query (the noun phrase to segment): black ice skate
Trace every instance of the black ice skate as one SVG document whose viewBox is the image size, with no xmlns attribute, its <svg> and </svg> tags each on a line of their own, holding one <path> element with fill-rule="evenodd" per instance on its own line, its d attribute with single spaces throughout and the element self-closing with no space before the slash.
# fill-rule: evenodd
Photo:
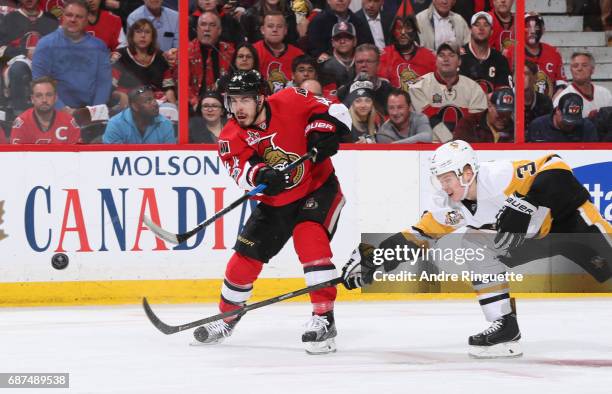
<svg viewBox="0 0 612 394">
<path fill-rule="evenodd" d="M 331 353 L 336 351 L 335 338 L 337 334 L 334 320 L 333 311 L 332 311 L 322 315 L 313 315 L 310 320 L 306 323 L 306 330 L 302 336 L 302 341 L 308 354 L 322 354 Z"/>
<path fill-rule="evenodd" d="M 191 344 L 193 345 L 211 345 L 218 344 L 224 341 L 224 339 L 231 335 L 235 326 L 240 319 L 236 318 L 228 322 L 221 320 L 208 323 L 195 329 L 194 336 L 197 342 Z"/>
<path fill-rule="evenodd" d="M 513 357 L 518 357 L 522 356 L 522 352 L 519 342 L 521 335 L 518 325 L 515 313 L 510 313 L 493 322 L 491 326 L 487 329 L 478 334 L 469 337 L 469 343 L 470 347 L 469 356 L 476 358 L 490 358 Z"/>
</svg>

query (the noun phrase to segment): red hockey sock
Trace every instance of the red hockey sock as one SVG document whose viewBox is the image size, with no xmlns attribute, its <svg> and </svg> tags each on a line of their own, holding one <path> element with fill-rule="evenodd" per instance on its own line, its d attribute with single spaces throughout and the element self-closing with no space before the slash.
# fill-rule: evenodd
<svg viewBox="0 0 612 394">
<path fill-rule="evenodd" d="M 221 299 L 219 305 L 219 311 L 225 312 L 237 309 L 244 305 L 252 293 L 254 280 L 256 280 L 262 269 L 263 265 L 260 261 L 244 256 L 238 253 L 234 253 L 229 261 L 226 269 L 224 282 L 221 291 Z"/>
<path fill-rule="evenodd" d="M 331 261 L 332 253 L 330 247 L 328 235 L 326 231 L 319 223 L 310 221 L 300 223 L 294 228 L 293 235 L 294 246 L 304 270 L 307 287 L 333 279 L 337 277 L 337 272 L 335 267 Z M 314 313 L 320 315 L 333 310 L 335 297 L 336 299 L 337 291 L 335 286 L 320 289 L 309 293 Z"/>
</svg>

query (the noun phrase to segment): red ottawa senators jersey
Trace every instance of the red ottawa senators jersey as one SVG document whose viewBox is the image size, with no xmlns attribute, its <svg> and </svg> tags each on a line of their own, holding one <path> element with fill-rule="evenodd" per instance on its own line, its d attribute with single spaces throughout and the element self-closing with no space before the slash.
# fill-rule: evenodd
<svg viewBox="0 0 612 394">
<path fill-rule="evenodd" d="M 266 165 L 281 170 L 307 152 L 307 137 L 310 131 L 325 132 L 336 132 L 336 126 L 332 121 L 326 120 L 326 113 L 337 104 L 332 104 L 323 97 L 315 96 L 301 88 L 290 87 L 267 98 L 265 108 L 267 120 L 258 126 L 252 126 L 246 129 L 239 126 L 235 119 L 229 120 L 219 135 L 218 147 L 220 158 L 232 177 L 241 188 L 251 191 L 256 185 L 254 179 L 258 170 Z M 309 161 L 304 162 L 290 173 L 289 185 L 285 191 L 275 196 L 258 195 L 254 198 L 272 206 L 283 206 L 299 199 L 318 189 L 334 171 L 332 161 L 328 158 L 316 165 Z"/>
<path fill-rule="evenodd" d="M 531 55 L 526 48 L 525 53 L 525 59 L 534 62 L 538 67 L 538 72 L 536 76 L 535 90 L 552 98 L 556 88 L 567 85 L 567 79 L 564 70 L 562 57 L 556 48 L 546 43 L 540 43 L 540 53 L 536 56 Z M 514 46 L 510 46 L 503 55 L 509 59 L 510 67 L 514 68 Z"/>
<path fill-rule="evenodd" d="M 111 52 L 116 50 L 120 42 L 120 38 L 122 31 L 122 23 L 120 18 L 109 12 L 104 10 L 100 10 L 97 21 L 93 24 L 88 24 L 86 31 L 93 36 L 103 41 Z"/>
<path fill-rule="evenodd" d="M 30 108 L 14 119 L 10 137 L 10 143 L 15 144 L 75 144 L 80 142 L 80 129 L 72 116 L 65 112 L 61 111 L 55 111 L 51 122 L 51 126 L 46 131 L 42 130 L 40 125 L 34 114 L 34 109 Z"/>
<path fill-rule="evenodd" d="M 388 79 L 392 86 L 408 91 L 410 85 L 414 83 L 422 76 L 430 72 L 434 72 L 436 68 L 435 64 L 436 60 L 435 54 L 427 48 L 419 47 L 410 60 L 405 60 L 403 56 L 399 53 L 393 45 L 390 45 L 385 48 L 380 58 L 380 62 L 378 70 L 378 76 Z"/>
<path fill-rule="evenodd" d="M 259 60 L 259 71 L 268 83 L 272 93 L 278 92 L 286 87 L 288 82 L 292 80 L 292 62 L 294 58 L 303 54 L 301 50 L 293 45 L 287 44 L 285 49 L 277 58 L 262 39 L 253 45 L 257 52 Z"/>
<path fill-rule="evenodd" d="M 504 52 L 503 51 L 516 43 L 514 18 L 513 14 L 511 21 L 511 25 L 506 29 L 494 11 L 487 12 L 492 16 L 493 20 L 492 33 L 489 39 L 489 46 L 495 49 L 500 52 Z"/>
<path fill-rule="evenodd" d="M 51 12 L 58 20 L 62 16 L 63 12 L 64 4 L 63 0 L 41 0 L 39 3 L 39 8 L 44 11 Z"/>
</svg>

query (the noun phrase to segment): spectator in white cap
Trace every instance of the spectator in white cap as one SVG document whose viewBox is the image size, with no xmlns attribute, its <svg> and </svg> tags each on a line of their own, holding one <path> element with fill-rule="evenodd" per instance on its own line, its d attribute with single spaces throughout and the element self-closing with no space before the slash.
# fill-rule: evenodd
<svg viewBox="0 0 612 394">
<path fill-rule="evenodd" d="M 471 35 L 470 42 L 461 48 L 461 59 L 460 74 L 465 76 L 477 82 L 482 88 L 485 93 L 490 94 L 496 89 L 512 86 L 512 82 L 510 74 L 510 70 L 507 59 L 498 51 L 490 47 L 490 38 L 492 33 L 493 19 L 490 13 L 482 12 L 478 12 L 472 16 L 470 24 L 471 28 Z"/>
<path fill-rule="evenodd" d="M 429 8 L 417 14 L 417 21 L 419 28 L 420 45 L 435 51 L 443 43 L 449 41 L 454 41 L 461 45 L 468 44 L 470 37 L 470 33 L 468 25 L 461 15 L 451 11 L 451 9 L 457 0 L 433 0 Z"/>
</svg>

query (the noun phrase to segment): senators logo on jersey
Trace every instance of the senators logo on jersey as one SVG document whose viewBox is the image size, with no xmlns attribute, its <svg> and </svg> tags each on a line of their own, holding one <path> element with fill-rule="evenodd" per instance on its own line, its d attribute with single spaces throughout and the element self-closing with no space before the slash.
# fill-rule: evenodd
<svg viewBox="0 0 612 394">
<path fill-rule="evenodd" d="M 402 63 L 397 66 L 396 70 L 398 79 L 400 83 L 400 88 L 405 91 L 408 91 L 410 86 L 411 85 L 418 80 L 420 76 L 411 68 L 410 64 L 406 63 Z"/>
<path fill-rule="evenodd" d="M 282 70 L 282 64 L 279 62 L 272 62 L 268 65 L 267 72 L 264 74 L 268 77 L 265 79 L 267 79 L 271 92 L 275 93 L 285 88 L 288 81 L 289 80 L 285 74 Z"/>
<path fill-rule="evenodd" d="M 275 145 L 273 140 L 276 133 L 259 140 L 260 147 L 263 147 L 263 158 L 266 164 L 278 170 L 283 170 L 291 163 L 300 158 L 300 155 L 291 152 L 287 152 L 281 148 Z M 286 189 L 290 189 L 298 185 L 304 176 L 304 164 L 301 164 L 289 173 L 289 185 Z"/>
<path fill-rule="evenodd" d="M 551 96 L 553 91 L 553 82 L 544 71 L 538 71 L 536 75 L 536 82 L 534 86 L 534 90 L 539 93 L 549 96 Z"/>
</svg>

